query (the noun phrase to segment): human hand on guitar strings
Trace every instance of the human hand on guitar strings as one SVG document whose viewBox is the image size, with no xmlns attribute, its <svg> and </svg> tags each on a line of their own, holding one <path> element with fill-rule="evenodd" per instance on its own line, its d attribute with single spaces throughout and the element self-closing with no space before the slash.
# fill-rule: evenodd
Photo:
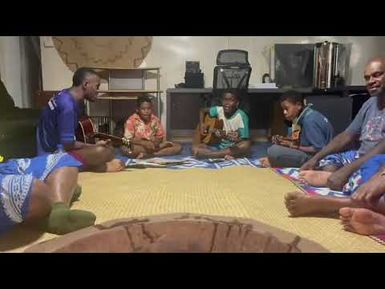
<svg viewBox="0 0 385 289">
<path fill-rule="evenodd" d="M 226 138 L 230 140 L 230 141 L 237 142 L 239 141 L 239 132 L 237 131 L 231 131 L 227 133 Z"/>
<path fill-rule="evenodd" d="M 206 124 L 202 123 L 200 125 L 200 131 L 201 135 L 207 135 L 208 133 L 208 126 Z"/>
<path fill-rule="evenodd" d="M 291 138 L 278 135 L 274 135 L 272 138 L 272 143 L 274 144 L 283 146 L 288 147 L 293 147 L 294 143 L 294 142 Z"/>
<path fill-rule="evenodd" d="M 281 139 L 279 145 L 294 149 L 299 149 L 299 145 L 296 141 L 289 139 Z"/>
<path fill-rule="evenodd" d="M 225 131 L 218 129 L 217 128 L 214 132 L 215 136 L 219 138 L 225 138 L 227 136 Z"/>
<path fill-rule="evenodd" d="M 283 137 L 279 135 L 274 135 L 273 137 L 272 135 L 272 140 L 271 140 L 273 144 L 275 144 L 279 145 L 280 141 L 280 139 Z"/>
<path fill-rule="evenodd" d="M 108 146 L 111 146 L 112 144 L 112 143 L 111 139 L 108 139 L 104 140 L 100 140 L 95 143 L 96 145 L 101 146 L 106 146 L 104 147 Z"/>
</svg>

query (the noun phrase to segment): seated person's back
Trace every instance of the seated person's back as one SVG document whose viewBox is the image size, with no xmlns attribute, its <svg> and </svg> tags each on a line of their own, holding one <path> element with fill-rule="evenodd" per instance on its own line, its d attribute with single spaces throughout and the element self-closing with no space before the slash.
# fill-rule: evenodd
<svg viewBox="0 0 385 289">
<path fill-rule="evenodd" d="M 48 152 L 52 153 L 61 148 L 63 143 L 70 143 L 75 141 L 75 131 L 77 127 L 80 114 L 80 111 L 78 103 L 70 93 L 68 89 L 64 89 L 50 99 L 47 106 L 43 109 L 40 120 L 37 133 L 38 147 L 38 156 Z"/>
</svg>

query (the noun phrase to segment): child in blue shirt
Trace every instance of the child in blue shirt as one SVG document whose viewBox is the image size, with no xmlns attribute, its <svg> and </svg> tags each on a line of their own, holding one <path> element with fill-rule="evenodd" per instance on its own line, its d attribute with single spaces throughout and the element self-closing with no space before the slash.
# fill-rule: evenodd
<svg viewBox="0 0 385 289">
<path fill-rule="evenodd" d="M 319 112 L 311 108 L 311 104 L 305 105 L 302 95 L 295 91 L 288 91 L 281 96 L 280 101 L 284 116 L 288 121 L 293 122 L 287 137 L 277 135 L 272 137 L 273 145 L 267 150 L 267 158 L 262 158 L 261 162 L 263 166 L 282 167 L 299 167 L 330 142 L 333 137 L 333 127 L 327 118 Z"/>
</svg>

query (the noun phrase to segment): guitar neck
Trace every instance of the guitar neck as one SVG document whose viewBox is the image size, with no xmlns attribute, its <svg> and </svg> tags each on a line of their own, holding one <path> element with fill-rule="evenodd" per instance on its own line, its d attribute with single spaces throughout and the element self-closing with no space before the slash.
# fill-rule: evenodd
<svg viewBox="0 0 385 289">
<path fill-rule="evenodd" d="M 94 138 L 95 137 L 103 139 L 109 139 L 117 141 L 121 141 L 122 142 L 123 140 L 124 139 L 116 136 L 103 133 L 100 133 L 98 132 L 94 134 Z"/>
</svg>

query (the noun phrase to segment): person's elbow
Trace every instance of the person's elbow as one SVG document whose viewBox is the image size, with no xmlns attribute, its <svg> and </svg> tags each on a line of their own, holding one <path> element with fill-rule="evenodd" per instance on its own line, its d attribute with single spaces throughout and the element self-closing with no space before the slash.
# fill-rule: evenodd
<svg viewBox="0 0 385 289">
<path fill-rule="evenodd" d="M 76 142 L 74 141 L 70 142 L 66 142 L 62 143 L 63 147 L 65 151 L 69 151 L 75 149 L 76 149 L 75 146 Z"/>
<path fill-rule="evenodd" d="M 336 136 L 335 138 L 337 138 L 337 137 L 345 141 L 346 142 L 350 143 L 356 141 L 359 137 L 361 135 L 345 130 Z"/>
</svg>

